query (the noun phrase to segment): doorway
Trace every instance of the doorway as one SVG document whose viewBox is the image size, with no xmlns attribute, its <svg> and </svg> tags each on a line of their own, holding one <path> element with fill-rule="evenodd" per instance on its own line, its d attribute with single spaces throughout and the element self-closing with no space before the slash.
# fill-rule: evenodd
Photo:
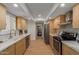
<svg viewBox="0 0 79 59">
<path fill-rule="evenodd" d="M 43 39 L 43 33 L 44 31 L 43 30 L 44 26 L 43 28 L 43 23 L 36 23 L 36 33 L 37 39 Z"/>
</svg>

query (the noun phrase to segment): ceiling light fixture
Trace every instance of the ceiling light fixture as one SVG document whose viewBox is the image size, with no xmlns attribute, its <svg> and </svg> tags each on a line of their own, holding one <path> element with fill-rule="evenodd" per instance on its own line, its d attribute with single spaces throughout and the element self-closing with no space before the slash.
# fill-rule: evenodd
<svg viewBox="0 0 79 59">
<path fill-rule="evenodd" d="M 66 5 L 63 3 L 59 6 L 64 7 Z"/>
<path fill-rule="evenodd" d="M 51 17 L 48 18 L 51 19 Z"/>
<path fill-rule="evenodd" d="M 39 14 L 38 17 L 41 17 L 41 14 Z"/>
<path fill-rule="evenodd" d="M 18 5 L 17 4 L 13 4 L 14 7 L 18 7 Z"/>
</svg>

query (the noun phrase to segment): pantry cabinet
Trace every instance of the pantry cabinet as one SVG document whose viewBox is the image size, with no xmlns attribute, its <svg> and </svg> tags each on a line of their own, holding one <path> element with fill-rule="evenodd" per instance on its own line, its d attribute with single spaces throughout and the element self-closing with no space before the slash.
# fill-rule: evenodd
<svg viewBox="0 0 79 59">
<path fill-rule="evenodd" d="M 16 43 L 16 55 L 23 55 L 26 49 L 26 43 L 25 39 L 22 39 Z"/>
<path fill-rule="evenodd" d="M 73 9 L 73 23 L 72 21 L 73 28 L 79 28 L 79 4 L 78 4 L 74 6 Z"/>
<path fill-rule="evenodd" d="M 54 29 L 59 29 L 60 27 L 60 17 L 58 17 L 54 19 Z"/>
<path fill-rule="evenodd" d="M 1 52 L 0 55 L 15 55 L 15 44 L 12 45 Z"/>
<path fill-rule="evenodd" d="M 50 34 L 53 33 L 54 23 L 54 21 L 52 20 L 50 21 L 49 22 L 49 32 Z"/>
<path fill-rule="evenodd" d="M 4 6 L 0 4 L 0 30 L 7 28 L 6 27 L 6 10 L 5 6 Z"/>
</svg>

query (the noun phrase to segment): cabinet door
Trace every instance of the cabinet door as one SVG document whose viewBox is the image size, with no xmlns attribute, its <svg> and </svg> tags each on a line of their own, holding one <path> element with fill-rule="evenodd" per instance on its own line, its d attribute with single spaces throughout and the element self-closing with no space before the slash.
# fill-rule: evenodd
<svg viewBox="0 0 79 59">
<path fill-rule="evenodd" d="M 59 29 L 60 27 L 60 17 L 57 17 L 54 21 L 54 29 Z"/>
<path fill-rule="evenodd" d="M 50 40 L 49 40 L 51 48 L 53 49 L 53 36 L 50 35 Z"/>
<path fill-rule="evenodd" d="M 49 32 L 50 34 L 53 33 L 53 29 L 54 25 L 53 26 L 53 21 L 49 21 Z"/>
<path fill-rule="evenodd" d="M 24 30 L 28 29 L 27 28 L 27 23 L 25 19 L 22 19 L 21 22 L 23 31 Z"/>
<path fill-rule="evenodd" d="M 20 17 L 16 17 L 16 25 L 17 29 L 22 29 L 21 26 L 22 26 L 21 23 L 21 18 Z"/>
<path fill-rule="evenodd" d="M 16 43 L 16 55 L 23 55 L 26 49 L 25 43 L 25 39 L 21 39 L 20 41 Z"/>
<path fill-rule="evenodd" d="M 64 44 L 62 44 L 62 54 L 65 55 L 79 55 L 79 53 L 75 51 L 71 48 Z"/>
<path fill-rule="evenodd" d="M 7 28 L 6 27 L 6 10 L 4 6 L 0 4 L 0 30 Z"/>
<path fill-rule="evenodd" d="M 30 40 L 30 35 L 26 37 L 26 48 L 30 47 L 29 46 Z"/>
<path fill-rule="evenodd" d="M 73 22 L 72 25 L 73 23 L 73 28 L 79 28 L 79 4 L 73 7 Z"/>
<path fill-rule="evenodd" d="M 13 44 L 13 45 L 9 47 L 0 53 L 2 55 L 15 55 L 15 44 Z"/>
</svg>

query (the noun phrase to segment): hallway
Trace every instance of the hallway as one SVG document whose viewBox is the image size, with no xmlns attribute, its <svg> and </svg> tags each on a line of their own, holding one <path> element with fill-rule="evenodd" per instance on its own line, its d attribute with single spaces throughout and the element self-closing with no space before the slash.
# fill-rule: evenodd
<svg viewBox="0 0 79 59">
<path fill-rule="evenodd" d="M 45 44 L 43 40 L 44 39 L 39 38 L 36 40 L 32 40 L 30 43 L 30 45 L 28 49 L 26 50 L 25 55 L 53 55 L 53 51 L 51 50 L 50 46 Z"/>
</svg>

